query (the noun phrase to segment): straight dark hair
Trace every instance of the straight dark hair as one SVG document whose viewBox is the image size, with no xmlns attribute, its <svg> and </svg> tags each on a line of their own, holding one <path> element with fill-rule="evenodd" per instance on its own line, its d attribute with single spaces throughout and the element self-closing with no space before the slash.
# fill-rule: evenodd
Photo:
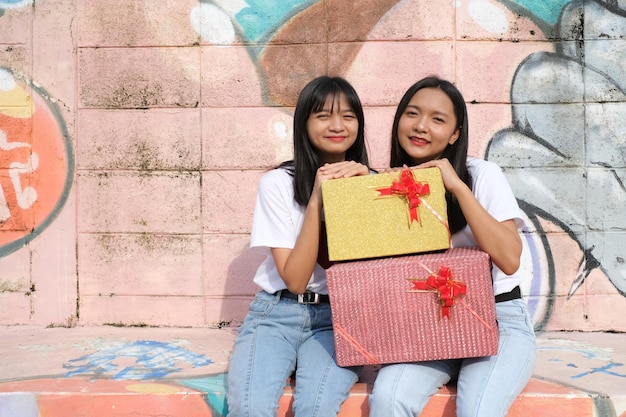
<svg viewBox="0 0 626 417">
<path fill-rule="evenodd" d="M 307 122 L 311 114 L 323 110 L 328 98 L 331 98 L 334 106 L 340 95 L 343 94 L 358 120 L 358 130 L 356 139 L 353 145 L 347 150 L 345 160 L 357 162 L 369 166 L 364 133 L 365 123 L 362 105 L 357 93 L 349 82 L 340 77 L 321 76 L 310 81 L 303 89 L 300 94 L 294 111 L 293 126 L 294 159 L 279 164 L 279 167 L 288 169 L 294 175 L 294 194 L 296 202 L 302 206 L 307 206 L 313 189 L 317 170 L 321 165 L 318 153 L 311 143 L 307 130 Z"/>
<path fill-rule="evenodd" d="M 472 179 L 467 167 L 468 137 L 468 124 L 466 103 L 461 93 L 451 82 L 435 76 L 429 76 L 413 84 L 405 93 L 398 105 L 394 118 L 391 135 L 391 148 L 390 167 L 413 166 L 413 160 L 400 145 L 398 137 L 398 127 L 400 119 L 414 95 L 423 88 L 438 88 L 448 96 L 452 102 L 456 118 L 456 127 L 460 132 L 459 137 L 452 145 L 448 144 L 438 159 L 447 158 L 458 175 L 467 186 L 472 189 Z M 448 218 L 451 233 L 453 234 L 463 229 L 468 224 L 456 198 L 451 192 L 446 191 Z"/>
</svg>

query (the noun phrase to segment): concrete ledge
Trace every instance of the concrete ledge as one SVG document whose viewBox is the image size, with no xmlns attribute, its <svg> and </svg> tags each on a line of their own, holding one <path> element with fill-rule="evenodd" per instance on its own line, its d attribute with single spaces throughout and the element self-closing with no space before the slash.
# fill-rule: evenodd
<svg viewBox="0 0 626 417">
<path fill-rule="evenodd" d="M 596 417 L 594 401 L 591 395 L 574 389 L 565 388 L 555 384 L 533 379 L 513 405 L 508 414 L 509 417 L 525 417 L 532 416 L 555 417 L 571 416 L 582 417 Z M 430 400 L 420 417 L 456 417 L 455 397 L 457 392 L 454 387 L 444 387 Z M 359 383 L 353 389 L 350 397 L 343 405 L 339 417 L 367 417 L 369 413 L 368 398 L 370 391 L 369 384 Z M 280 404 L 278 417 L 292 417 L 290 406 L 292 402 L 291 389 L 287 389 Z"/>
<path fill-rule="evenodd" d="M 225 415 L 224 386 L 214 386 L 208 391 L 190 388 L 174 381 L 166 382 L 94 380 L 82 378 L 43 379 L 9 382 L 0 385 L 0 417 L 73 417 L 96 416 L 121 417 L 139 413 L 143 415 L 165 415 L 173 417 L 216 417 Z M 508 415 L 512 417 L 540 416 L 551 417 L 573 416 L 580 417 L 591 417 L 605 414 L 596 414 L 593 396 L 575 389 L 563 387 L 556 384 L 533 379 L 512 407 Z M 349 398 L 342 407 L 339 417 L 366 417 L 369 413 L 368 398 L 371 386 L 371 381 L 356 384 Z M 444 387 L 429 402 L 421 417 L 455 417 L 455 387 Z M 287 387 L 279 405 L 278 417 L 292 417 L 291 407 L 293 400 L 291 387 Z M 214 401 L 218 396 L 221 401 Z M 207 401 L 212 396 L 213 401 Z"/>
<path fill-rule="evenodd" d="M 9 390 L 28 391 L 28 395 L 34 395 L 38 407 L 33 414 L 29 403 L 28 415 L 23 409 L 17 414 L 2 414 L 5 407 L 13 409 L 22 401 L 15 391 L 12 395 L 0 393 L 0 417 L 77 417 L 96 416 L 119 417 L 133 415 L 157 415 L 199 417 L 214 416 L 208 409 L 204 393 L 169 384 L 149 383 L 138 381 L 129 381 L 123 384 L 118 381 L 108 381 L 100 380 L 92 381 L 80 378 L 70 378 L 68 379 L 44 379 L 3 384 L 0 390 Z"/>
<path fill-rule="evenodd" d="M 48 329 L 26 327 L 0 327 L 0 417 L 119 417 L 131 415 L 167 415 L 171 417 L 218 417 L 225 415 L 225 373 L 235 333 L 233 329 L 95 328 Z M 527 416 L 626 417 L 626 335 L 607 333 L 542 333 L 538 339 L 538 359 L 533 378 L 509 411 L 509 417 Z M 342 407 L 340 417 L 366 417 L 369 411 L 368 398 L 377 368 L 368 367 Z M 431 400 L 421 417 L 455 417 L 455 386 L 442 388 Z M 279 417 L 291 416 L 292 390 L 288 385 L 279 405 Z"/>
</svg>

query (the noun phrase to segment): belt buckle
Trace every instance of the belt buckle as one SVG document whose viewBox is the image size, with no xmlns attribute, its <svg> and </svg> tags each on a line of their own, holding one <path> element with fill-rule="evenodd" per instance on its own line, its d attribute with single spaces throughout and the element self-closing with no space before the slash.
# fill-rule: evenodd
<svg viewBox="0 0 626 417">
<path fill-rule="evenodd" d="M 314 292 L 308 291 L 307 291 L 303 294 L 298 294 L 298 303 L 301 304 L 318 304 L 320 303 L 320 299 L 319 294 Z"/>
</svg>

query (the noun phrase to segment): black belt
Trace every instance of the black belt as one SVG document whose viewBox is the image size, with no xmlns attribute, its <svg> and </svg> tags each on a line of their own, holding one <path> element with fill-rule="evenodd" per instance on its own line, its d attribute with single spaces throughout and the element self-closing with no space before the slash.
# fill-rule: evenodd
<svg viewBox="0 0 626 417">
<path fill-rule="evenodd" d="M 307 291 L 303 294 L 294 294 L 287 290 L 281 290 L 281 298 L 286 298 L 290 299 L 297 300 L 299 304 L 329 304 L 329 295 L 314 293 L 316 292 Z"/>
<path fill-rule="evenodd" d="M 513 300 L 522 298 L 521 297 L 521 290 L 519 286 L 516 286 L 514 289 L 509 292 L 496 295 L 495 298 L 495 302 L 498 303 Z"/>
</svg>

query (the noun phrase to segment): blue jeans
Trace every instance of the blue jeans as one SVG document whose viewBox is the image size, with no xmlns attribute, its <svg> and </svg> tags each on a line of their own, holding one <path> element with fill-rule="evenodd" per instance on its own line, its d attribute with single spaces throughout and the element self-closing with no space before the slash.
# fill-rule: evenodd
<svg viewBox="0 0 626 417">
<path fill-rule="evenodd" d="M 431 397 L 444 385 L 452 380 L 457 379 L 456 414 L 460 417 L 504 417 L 510 406 L 523 389 L 532 375 L 536 354 L 535 336 L 531 319 L 525 302 L 519 299 L 495 304 L 500 335 L 498 355 L 485 357 L 387 365 L 381 369 L 376 379 L 370 401 L 370 417 L 414 417 L 419 415 Z"/>
<path fill-rule="evenodd" d="M 341 368 L 336 363 L 330 304 L 306 305 L 300 304 L 295 300 L 285 298 L 262 291 L 257 293 L 250 305 L 249 311 L 239 331 L 230 361 L 227 380 L 228 417 L 273 417 L 277 415 L 278 402 L 284 390 L 287 380 L 295 370 L 295 383 L 293 410 L 295 417 L 335 417 L 358 377 L 358 368 Z"/>
</svg>

